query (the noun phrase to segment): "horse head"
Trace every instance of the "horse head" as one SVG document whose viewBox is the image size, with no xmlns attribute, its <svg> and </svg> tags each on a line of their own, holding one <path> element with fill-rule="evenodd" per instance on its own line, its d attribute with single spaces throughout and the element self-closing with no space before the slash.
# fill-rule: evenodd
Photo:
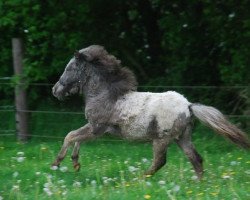
<svg viewBox="0 0 250 200">
<path fill-rule="evenodd" d="M 81 49 L 83 50 L 77 51 L 75 52 L 74 56 L 69 62 L 66 66 L 65 69 L 58 82 L 53 86 L 52 91 L 53 95 L 59 99 L 60 100 L 62 100 L 67 96 L 81 92 L 81 88 L 85 83 L 86 85 L 87 78 L 86 71 L 88 62 L 90 62 L 91 58 L 86 49 Z"/>
<path fill-rule="evenodd" d="M 75 52 L 74 57 L 70 60 L 65 69 L 59 80 L 52 89 L 52 94 L 60 100 L 67 96 L 78 93 L 83 92 L 83 89 L 87 84 L 90 90 L 97 86 L 103 89 L 104 87 L 116 96 L 123 94 L 131 90 L 135 90 L 137 83 L 133 73 L 125 67 L 121 67 L 120 62 L 116 57 L 110 54 L 106 51 L 104 47 L 97 45 L 92 45 L 88 47 Z"/>
</svg>

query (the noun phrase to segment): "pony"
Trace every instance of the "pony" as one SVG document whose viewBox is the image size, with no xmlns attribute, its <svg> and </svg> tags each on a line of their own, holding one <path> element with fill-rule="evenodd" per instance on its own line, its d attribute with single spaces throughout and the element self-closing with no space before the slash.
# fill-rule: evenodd
<svg viewBox="0 0 250 200">
<path fill-rule="evenodd" d="M 250 142 L 246 134 L 234 125 L 230 123 L 220 111 L 213 107 L 190 102 L 182 95 L 174 91 L 169 91 L 161 93 L 141 92 L 137 92 L 137 82 L 134 74 L 128 68 L 121 66 L 121 61 L 106 51 L 104 47 L 97 45 L 93 45 L 75 52 L 74 56 L 69 62 L 59 80 L 52 88 L 52 92 L 55 97 L 61 100 L 73 94 L 83 93 L 85 100 L 85 116 L 89 123 L 78 129 L 69 132 L 66 137 L 59 153 L 52 165 L 58 167 L 66 154 L 69 146 L 74 145 L 71 158 L 76 171 L 80 170 L 79 155 L 80 143 L 95 139 L 109 133 L 120 137 L 124 139 L 151 141 L 153 148 L 153 159 L 151 167 L 145 173 L 145 175 L 152 175 L 166 164 L 166 160 L 167 148 L 171 142 L 176 142 L 181 149 L 190 161 L 199 179 L 201 179 L 204 171 L 202 163 L 203 159 L 195 148 L 191 140 L 191 136 L 194 118 L 198 118 L 199 120 L 219 134 L 227 138 L 237 145 L 246 149 L 250 149 Z"/>
</svg>

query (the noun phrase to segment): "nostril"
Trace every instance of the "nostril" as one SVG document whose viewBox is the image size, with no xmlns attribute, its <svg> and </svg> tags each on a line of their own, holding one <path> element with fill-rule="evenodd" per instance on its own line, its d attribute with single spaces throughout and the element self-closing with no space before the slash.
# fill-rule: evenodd
<svg viewBox="0 0 250 200">
<path fill-rule="evenodd" d="M 52 88 L 52 94 L 55 96 L 58 85 L 58 83 L 56 83 Z"/>
</svg>

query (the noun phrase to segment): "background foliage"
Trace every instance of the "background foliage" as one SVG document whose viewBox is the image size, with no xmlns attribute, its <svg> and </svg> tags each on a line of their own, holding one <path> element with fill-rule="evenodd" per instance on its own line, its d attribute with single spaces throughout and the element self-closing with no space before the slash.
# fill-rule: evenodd
<svg viewBox="0 0 250 200">
<path fill-rule="evenodd" d="M 250 77 L 249 71 L 250 61 L 249 53 L 250 35 L 250 14 L 248 10 L 250 4 L 248 0 L 235 1 L 231 0 L 209 1 L 211 0 L 189 1 L 141 0 L 134 1 L 112 0 L 84 0 L 46 1 L 17 0 L 5 1 L 1 0 L 0 5 L 0 56 L 0 77 L 12 76 L 11 37 L 23 37 L 25 44 L 25 59 L 26 77 L 29 82 L 39 82 L 54 83 L 57 79 L 75 50 L 94 44 L 100 44 L 104 46 L 112 53 L 122 60 L 123 65 L 129 66 L 136 74 L 140 83 L 145 85 L 214 85 L 218 86 L 229 85 L 248 85 Z M 241 97 L 239 89 L 228 92 L 215 92 L 214 97 L 218 99 L 217 105 L 227 108 L 222 102 L 234 99 L 233 106 L 240 100 L 243 109 L 247 106 L 245 99 Z M 42 92 L 37 88 L 29 92 L 34 99 L 39 98 Z M 200 100 L 207 100 L 212 92 L 205 90 Z M 188 91 L 189 98 L 195 97 L 197 93 Z M 4 96 L 9 93 L 5 89 Z"/>
<path fill-rule="evenodd" d="M 62 0 L 0 0 L 0 116 L 1 120 L 0 135 L 0 178 L 0 199 L 80 199 L 84 196 L 88 199 L 162 199 L 166 198 L 173 199 L 249 199 L 250 170 L 249 152 L 237 149 L 223 139 L 202 126 L 196 126 L 194 132 L 194 143 L 203 157 L 206 171 L 203 181 L 197 182 L 190 164 L 180 151 L 174 145 L 170 147 L 168 165 L 154 176 L 146 179 L 140 178 L 142 173 L 151 164 L 150 145 L 115 141 L 110 141 L 108 137 L 82 146 L 80 159 L 83 166 L 81 172 L 74 174 L 69 157 L 63 163 L 68 171 L 51 171 L 49 167 L 61 145 L 64 136 L 68 131 L 80 127 L 85 121 L 82 114 L 78 115 L 67 111 L 82 112 L 82 97 L 74 98 L 60 103 L 51 96 L 51 85 L 41 86 L 32 83 L 55 83 L 76 49 L 80 49 L 92 44 L 104 45 L 108 51 L 121 59 L 124 66 L 128 66 L 136 73 L 140 85 L 145 85 L 138 90 L 161 92 L 170 88 L 182 93 L 191 101 L 214 105 L 228 114 L 250 114 L 250 87 L 243 88 L 234 88 L 225 86 L 247 86 L 250 82 L 250 21 L 250 0 L 188 0 Z M 1 78 L 13 76 L 11 40 L 14 36 L 23 38 L 25 49 L 25 80 L 30 83 L 28 89 L 30 114 L 29 129 L 33 139 L 27 144 L 16 143 L 15 113 L 12 104 L 14 87 Z M 242 118 L 241 128 L 249 132 L 249 118 Z M 212 88 L 194 88 L 171 87 L 171 86 L 219 86 Z M 14 77 L 11 82 L 16 82 L 19 77 Z M 169 88 L 162 87 L 168 84 Z"/>
</svg>

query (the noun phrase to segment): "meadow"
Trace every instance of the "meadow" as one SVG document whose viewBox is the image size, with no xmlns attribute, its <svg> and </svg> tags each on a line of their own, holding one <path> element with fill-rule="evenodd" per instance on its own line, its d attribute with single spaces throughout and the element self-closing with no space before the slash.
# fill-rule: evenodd
<svg viewBox="0 0 250 200">
<path fill-rule="evenodd" d="M 80 160 L 82 166 L 80 172 L 74 172 L 70 158 L 70 152 L 63 162 L 59 169 L 51 169 L 50 165 L 59 150 L 63 140 L 61 139 L 33 139 L 24 144 L 16 142 L 15 137 L 0 137 L 0 199 L 17 199 L 21 200 L 26 199 L 34 200 L 47 199 L 106 199 L 117 199 L 121 200 L 134 199 L 186 199 L 218 199 L 222 200 L 241 199 L 243 200 L 250 199 L 250 157 L 249 152 L 240 149 L 216 135 L 206 128 L 200 125 L 195 129 L 194 136 L 194 142 L 204 161 L 205 174 L 202 180 L 198 181 L 190 164 L 184 155 L 179 149 L 176 144 L 172 144 L 169 149 L 167 165 L 162 168 L 158 173 L 153 176 L 145 177 L 141 174 L 151 165 L 152 155 L 151 145 L 147 143 L 121 141 L 114 138 L 107 137 L 81 145 Z"/>
</svg>

